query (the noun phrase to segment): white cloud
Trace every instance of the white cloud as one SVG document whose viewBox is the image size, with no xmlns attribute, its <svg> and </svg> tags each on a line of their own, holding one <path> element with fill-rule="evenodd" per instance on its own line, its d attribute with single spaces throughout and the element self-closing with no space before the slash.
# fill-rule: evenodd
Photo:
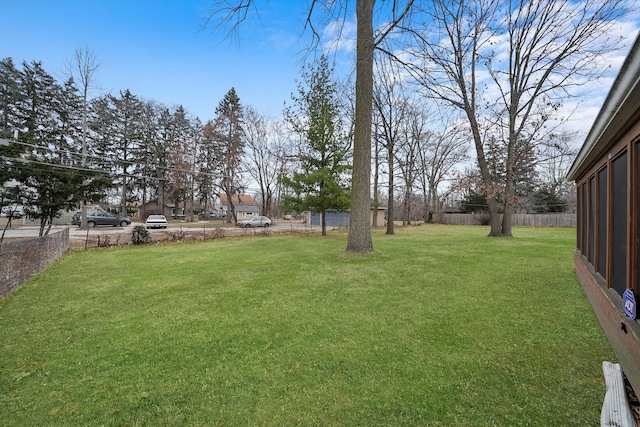
<svg viewBox="0 0 640 427">
<path fill-rule="evenodd" d="M 325 52 L 340 52 L 353 53 L 356 49 L 356 35 L 357 31 L 355 22 L 339 20 L 334 20 L 327 25 L 323 30 L 321 35 L 323 48 Z"/>
</svg>

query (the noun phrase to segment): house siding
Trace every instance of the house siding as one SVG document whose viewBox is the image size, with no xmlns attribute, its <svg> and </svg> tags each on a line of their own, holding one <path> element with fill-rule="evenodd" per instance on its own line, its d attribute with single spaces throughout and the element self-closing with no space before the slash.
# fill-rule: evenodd
<svg viewBox="0 0 640 427">
<path fill-rule="evenodd" d="M 638 222 L 640 214 L 640 37 L 635 43 L 614 84 L 567 177 L 577 183 L 577 242 L 574 257 L 575 272 L 584 291 L 626 376 L 636 392 L 640 392 L 640 322 L 627 316 L 623 308 L 623 294 L 631 290 L 638 302 L 640 255 L 640 226 Z"/>
<path fill-rule="evenodd" d="M 638 363 L 640 359 L 640 326 L 637 321 L 627 318 L 624 313 L 621 300 L 615 291 L 607 287 L 603 278 L 599 275 L 577 249 L 574 258 L 575 272 L 584 292 L 588 299 L 608 341 L 634 390 L 640 390 L 640 369 Z"/>
</svg>

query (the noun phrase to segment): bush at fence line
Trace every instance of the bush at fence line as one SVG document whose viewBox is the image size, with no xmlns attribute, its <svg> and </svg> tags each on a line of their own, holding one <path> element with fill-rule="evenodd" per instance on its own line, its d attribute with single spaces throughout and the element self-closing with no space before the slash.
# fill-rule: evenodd
<svg viewBox="0 0 640 427">
<path fill-rule="evenodd" d="M 214 228 L 211 234 L 211 238 L 214 239 L 226 237 L 223 229 L 221 228 Z"/>
<path fill-rule="evenodd" d="M 110 238 L 108 235 L 103 235 L 105 236 L 98 236 L 97 239 L 97 247 L 107 247 L 111 245 Z"/>
<path fill-rule="evenodd" d="M 148 230 L 144 226 L 140 225 L 136 225 L 133 229 L 132 234 L 132 242 L 134 245 L 150 243 L 151 241 L 151 236 Z"/>
<path fill-rule="evenodd" d="M 485 226 L 490 224 L 490 215 L 487 213 L 481 213 L 477 215 L 477 218 L 480 224 L 481 225 Z"/>
<path fill-rule="evenodd" d="M 170 237 L 171 241 L 182 241 L 186 239 L 186 234 L 182 227 L 179 227 L 177 231 L 169 232 L 169 230 L 166 234 Z"/>
</svg>

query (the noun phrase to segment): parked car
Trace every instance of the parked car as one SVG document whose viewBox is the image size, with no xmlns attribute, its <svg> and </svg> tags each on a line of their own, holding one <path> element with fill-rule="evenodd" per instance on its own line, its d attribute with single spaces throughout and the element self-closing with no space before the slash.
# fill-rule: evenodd
<svg viewBox="0 0 640 427">
<path fill-rule="evenodd" d="M 103 211 L 92 211 L 87 213 L 87 226 L 90 228 L 101 225 L 121 226 L 123 227 L 131 224 L 131 220 L 127 217 Z M 79 212 L 73 215 L 71 224 L 81 226 L 81 213 Z"/>
<path fill-rule="evenodd" d="M 165 216 L 163 215 L 159 215 L 153 214 L 155 215 L 149 215 L 145 223 L 147 229 L 152 228 L 167 228 L 167 220 Z"/>
<path fill-rule="evenodd" d="M 268 217 L 264 216 L 255 216 L 247 220 L 242 220 L 238 221 L 236 225 L 240 227 L 248 228 L 253 227 L 267 227 L 271 225 L 272 221 Z"/>
</svg>

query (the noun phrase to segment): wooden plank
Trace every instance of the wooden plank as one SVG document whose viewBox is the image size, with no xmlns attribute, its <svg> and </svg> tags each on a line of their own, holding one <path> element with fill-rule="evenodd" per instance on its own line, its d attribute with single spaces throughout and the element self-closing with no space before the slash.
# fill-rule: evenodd
<svg viewBox="0 0 640 427">
<path fill-rule="evenodd" d="M 606 391 L 603 405 L 601 413 L 601 427 L 635 427 L 636 425 L 627 400 L 624 379 L 622 369 L 620 365 L 605 361 L 602 363 L 606 387 Z"/>
</svg>

